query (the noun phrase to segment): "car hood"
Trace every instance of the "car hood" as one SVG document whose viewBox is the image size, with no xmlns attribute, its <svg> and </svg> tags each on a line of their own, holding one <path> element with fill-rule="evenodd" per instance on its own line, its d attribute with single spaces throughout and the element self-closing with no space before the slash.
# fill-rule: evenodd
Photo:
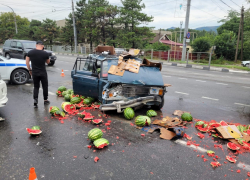
<svg viewBox="0 0 250 180">
<path fill-rule="evenodd" d="M 242 63 L 246 63 L 250 62 L 250 61 L 242 61 Z"/>
<path fill-rule="evenodd" d="M 162 76 L 159 68 L 155 67 L 151 67 L 141 66 L 139 72 L 137 73 L 135 73 L 127 71 L 124 72 L 123 76 L 119 76 L 110 74 L 108 74 L 108 81 L 110 82 L 119 83 L 130 84 L 134 84 L 150 86 L 164 86 L 164 84 Z M 111 61 L 108 61 L 108 70 L 111 66 L 112 65 L 117 65 L 117 61 Z"/>
</svg>

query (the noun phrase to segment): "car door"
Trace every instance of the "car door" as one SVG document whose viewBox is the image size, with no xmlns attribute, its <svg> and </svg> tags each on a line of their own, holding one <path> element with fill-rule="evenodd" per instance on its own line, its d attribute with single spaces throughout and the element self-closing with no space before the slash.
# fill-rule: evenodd
<svg viewBox="0 0 250 180">
<path fill-rule="evenodd" d="M 21 59 L 23 59 L 23 47 L 21 42 L 17 41 L 17 45 L 16 54 L 16 58 Z"/>
<path fill-rule="evenodd" d="M 0 73 L 3 80 L 10 79 L 8 78 L 7 77 L 7 73 L 6 75 L 7 71 L 6 64 L 3 58 L 0 57 Z"/>
<path fill-rule="evenodd" d="M 16 41 L 12 41 L 11 43 L 10 50 L 10 57 L 12 58 L 16 58 L 17 57 L 16 53 L 17 55 L 17 42 Z"/>
<path fill-rule="evenodd" d="M 93 71 L 94 71 L 93 67 L 94 61 L 90 59 L 77 58 L 74 68 L 72 72 L 72 76 L 73 88 L 75 94 L 83 95 L 84 96 L 88 96 L 96 98 L 98 98 L 99 90 L 98 86 L 99 82 L 99 79 L 98 74 L 94 73 Z"/>
</svg>

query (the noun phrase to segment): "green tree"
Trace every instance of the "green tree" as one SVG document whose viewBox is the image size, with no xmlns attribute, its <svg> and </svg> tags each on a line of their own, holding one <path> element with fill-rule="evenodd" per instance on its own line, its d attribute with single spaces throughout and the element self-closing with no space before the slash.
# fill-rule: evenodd
<svg viewBox="0 0 250 180">
<path fill-rule="evenodd" d="M 121 0 L 123 7 L 121 7 L 119 20 L 118 21 L 122 27 L 118 34 L 117 40 L 120 44 L 122 46 L 126 48 L 142 48 L 144 41 L 148 42 L 149 40 L 153 38 L 154 34 L 152 33 L 150 28 L 142 25 L 153 21 L 153 17 L 146 14 L 141 11 L 145 8 L 145 6 L 142 2 L 142 0 Z"/>
<path fill-rule="evenodd" d="M 232 31 L 236 34 L 238 34 L 240 19 L 241 18 L 234 16 L 236 17 L 233 17 L 229 20 L 227 21 L 217 29 L 218 34 L 222 34 L 224 31 L 225 30 Z"/>
<path fill-rule="evenodd" d="M 211 46 L 210 40 L 206 37 L 198 37 L 200 38 L 196 38 L 191 44 L 191 46 L 194 50 L 194 52 L 205 52 L 209 50 Z"/>
<path fill-rule="evenodd" d="M 65 26 L 61 28 L 59 40 L 65 45 L 70 45 L 72 48 L 74 45 L 74 38 L 73 25 L 72 27 L 73 22 L 72 18 L 72 14 L 70 12 L 69 17 L 70 18 L 66 19 L 66 21 Z"/>
<path fill-rule="evenodd" d="M 236 47 L 236 34 L 234 32 L 230 31 L 224 31 L 224 32 L 216 37 L 214 41 L 214 45 L 216 46 L 215 53 L 217 57 L 221 57 L 221 56 L 228 60 L 234 60 Z"/>
<path fill-rule="evenodd" d="M 30 27 L 38 27 L 42 25 L 42 22 L 38 20 L 34 20 L 32 19 L 30 23 Z"/>
</svg>

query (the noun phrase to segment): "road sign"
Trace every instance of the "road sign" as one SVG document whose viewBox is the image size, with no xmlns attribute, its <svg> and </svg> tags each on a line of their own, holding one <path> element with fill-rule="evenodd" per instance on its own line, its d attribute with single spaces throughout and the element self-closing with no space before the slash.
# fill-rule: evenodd
<svg viewBox="0 0 250 180">
<path fill-rule="evenodd" d="M 190 39 L 190 32 L 188 32 L 186 38 L 189 39 Z"/>
<path fill-rule="evenodd" d="M 190 39 L 186 39 L 186 42 L 189 43 L 190 41 Z"/>
</svg>

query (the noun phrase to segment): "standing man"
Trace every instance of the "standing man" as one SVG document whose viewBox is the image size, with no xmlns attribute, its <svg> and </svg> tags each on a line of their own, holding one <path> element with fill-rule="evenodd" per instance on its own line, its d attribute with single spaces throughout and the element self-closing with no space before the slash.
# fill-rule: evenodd
<svg viewBox="0 0 250 180">
<path fill-rule="evenodd" d="M 43 51 L 44 47 L 43 42 L 41 41 L 37 41 L 36 44 L 36 48 L 32 50 L 29 51 L 26 57 L 26 64 L 30 74 L 33 78 L 34 88 L 33 93 L 34 103 L 34 107 L 37 108 L 38 101 L 38 97 L 40 85 L 40 81 L 41 81 L 43 90 L 44 104 L 46 105 L 50 103 L 48 100 L 48 81 L 47 74 L 45 66 L 45 61 L 48 65 L 50 62 L 50 61 L 48 53 L 45 51 Z M 32 69 L 32 71 L 30 67 L 30 62 L 31 60 Z"/>
</svg>

